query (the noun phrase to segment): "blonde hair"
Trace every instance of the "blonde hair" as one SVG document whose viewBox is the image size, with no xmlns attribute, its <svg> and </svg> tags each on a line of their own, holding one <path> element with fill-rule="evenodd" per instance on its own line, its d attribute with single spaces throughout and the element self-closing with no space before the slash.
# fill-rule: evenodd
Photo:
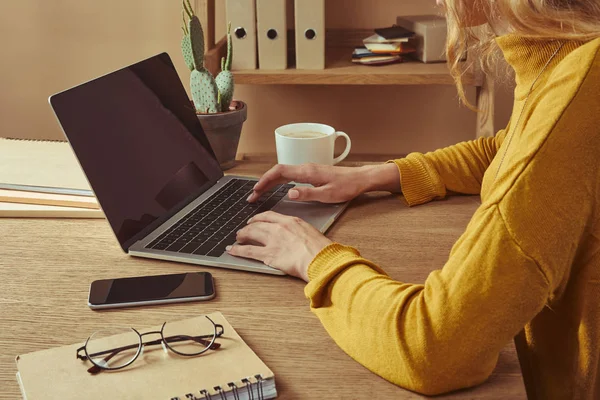
<svg viewBox="0 0 600 400">
<path fill-rule="evenodd" d="M 526 37 L 551 40 L 588 41 L 600 36 L 600 0 L 472 0 L 473 4 L 468 8 L 462 3 L 466 0 L 445 0 L 445 5 L 448 28 L 446 47 L 447 60 L 461 100 L 467 107 L 476 110 L 466 98 L 462 81 L 462 74 L 476 62 L 484 73 L 489 74 L 494 70 L 499 54 L 496 47 L 494 30 L 501 24 L 507 25 L 510 31 Z M 488 23 L 476 28 L 465 26 L 461 21 L 473 20 L 471 16 L 477 14 L 487 16 Z M 468 64 L 460 61 L 468 53 L 477 57 L 469 57 Z"/>
</svg>

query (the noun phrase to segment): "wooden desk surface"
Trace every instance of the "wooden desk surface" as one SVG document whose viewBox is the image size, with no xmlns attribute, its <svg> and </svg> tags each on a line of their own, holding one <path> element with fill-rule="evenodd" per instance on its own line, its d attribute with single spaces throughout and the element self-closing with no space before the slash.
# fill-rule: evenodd
<svg viewBox="0 0 600 400">
<path fill-rule="evenodd" d="M 220 310 L 244 339 L 275 373 L 280 399 L 338 398 L 351 399 L 374 398 L 414 399 L 422 396 L 399 388 L 368 371 L 338 348 L 312 313 L 303 292 L 304 283 L 296 279 L 129 257 L 123 254 L 106 220 L 0 219 L 0 399 L 13 399 L 21 397 L 15 378 L 16 368 L 14 361 L 16 355 L 56 346 L 82 342 L 93 332 L 103 326 L 119 324 L 143 329 L 170 320 L 182 319 Z M 456 197 L 410 209 L 396 195 L 370 194 L 357 199 L 328 233 L 333 240 L 359 248 L 363 255 L 381 265 L 393 278 L 412 283 L 423 283 L 430 271 L 443 266 L 453 244 L 463 231 L 479 203 L 476 197 Z M 97 312 L 91 311 L 87 306 L 88 289 L 92 280 L 119 277 L 208 270 L 214 275 L 218 295 L 214 301 Z M 508 343 L 491 378 L 479 387 L 455 393 L 443 398 L 510 399 L 527 398 L 513 343 Z M 231 173 L 256 176 L 269 167 L 263 163 L 242 163 Z"/>
</svg>

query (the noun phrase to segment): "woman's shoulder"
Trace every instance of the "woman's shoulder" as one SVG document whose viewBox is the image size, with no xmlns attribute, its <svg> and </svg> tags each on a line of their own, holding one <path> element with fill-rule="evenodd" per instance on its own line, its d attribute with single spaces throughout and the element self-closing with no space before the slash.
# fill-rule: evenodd
<svg viewBox="0 0 600 400">
<path fill-rule="evenodd" d="M 531 157 L 537 153 L 537 149 L 555 142 L 561 142 L 565 141 L 569 144 L 568 148 L 563 148 L 562 152 L 569 150 L 578 151 L 581 141 L 587 142 L 592 138 L 594 143 L 600 145 L 600 101 L 600 37 L 578 46 L 564 57 L 554 68 L 544 84 L 532 91 L 529 100 L 530 108 L 524 116 L 528 147 L 532 152 Z"/>
<path fill-rule="evenodd" d="M 600 37 L 584 43 L 571 52 L 556 66 L 544 87 L 539 94 L 538 105 L 546 111 L 545 115 L 538 115 L 542 120 L 553 116 L 557 118 L 551 129 L 553 136 L 567 135 L 569 141 L 573 142 L 594 136 L 596 143 L 600 137 L 600 130 L 596 128 L 600 125 L 600 74 Z M 588 129 L 593 126 L 597 127 L 594 129 Z M 573 134 L 577 131 L 577 135 Z"/>
<path fill-rule="evenodd" d="M 585 43 L 566 56 L 553 72 L 552 76 L 546 86 L 539 105 L 544 111 L 532 117 L 533 126 L 544 126 L 540 133 L 540 147 L 545 150 L 536 155 L 538 159 L 546 157 L 555 161 L 563 155 L 571 158 L 568 164 L 574 167 L 578 165 L 582 168 L 591 165 L 598 165 L 600 159 L 600 37 Z"/>
<path fill-rule="evenodd" d="M 556 67 L 553 71 L 550 80 L 551 86 L 556 86 L 567 85 L 571 86 L 575 85 L 579 86 L 584 85 L 596 85 L 600 84 L 600 37 L 583 43 L 565 57 Z"/>
<path fill-rule="evenodd" d="M 581 45 L 567 56 L 561 63 L 554 72 L 551 84 L 562 89 L 572 89 L 563 91 L 561 90 L 556 91 L 565 95 L 571 91 L 572 95 L 564 112 L 563 118 L 571 117 L 592 120 L 599 126 L 600 122 L 600 73 L 600 38 L 597 38 Z M 587 132 L 598 137 L 598 129 L 595 129 Z"/>
</svg>

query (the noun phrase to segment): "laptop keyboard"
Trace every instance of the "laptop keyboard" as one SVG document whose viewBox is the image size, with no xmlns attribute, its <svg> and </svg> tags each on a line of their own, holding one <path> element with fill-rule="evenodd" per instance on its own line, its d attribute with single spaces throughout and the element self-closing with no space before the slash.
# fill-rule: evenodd
<svg viewBox="0 0 600 400">
<path fill-rule="evenodd" d="M 219 257 L 225 252 L 225 248 L 236 242 L 236 233 L 247 224 L 248 219 L 257 214 L 270 210 L 285 197 L 287 193 L 294 185 L 289 184 L 277 186 L 266 192 L 254 203 L 248 203 L 247 198 L 251 193 L 256 181 L 241 179 L 233 179 L 153 241 L 145 248 L 187 254 L 193 254 L 214 257 Z"/>
</svg>

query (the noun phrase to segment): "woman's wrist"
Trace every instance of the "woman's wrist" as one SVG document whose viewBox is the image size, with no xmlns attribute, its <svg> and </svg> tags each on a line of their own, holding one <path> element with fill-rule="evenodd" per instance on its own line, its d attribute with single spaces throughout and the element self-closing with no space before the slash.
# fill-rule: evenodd
<svg viewBox="0 0 600 400">
<path fill-rule="evenodd" d="M 401 182 L 399 169 L 395 163 L 387 163 L 384 164 L 361 167 L 362 171 L 361 171 L 363 182 L 365 182 L 363 193 L 375 191 L 385 191 L 393 193 L 401 193 Z"/>
</svg>

